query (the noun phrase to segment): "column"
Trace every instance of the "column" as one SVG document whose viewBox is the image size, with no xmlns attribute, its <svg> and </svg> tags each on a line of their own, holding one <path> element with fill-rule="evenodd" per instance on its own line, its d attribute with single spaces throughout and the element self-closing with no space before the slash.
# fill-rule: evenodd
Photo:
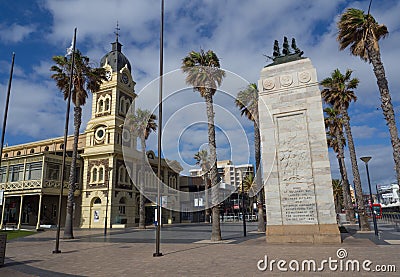
<svg viewBox="0 0 400 277">
<path fill-rule="evenodd" d="M 23 197 L 25 196 L 21 195 L 20 206 L 19 213 L 19 217 L 17 229 L 19 230 L 21 226 L 22 214 Z"/>
<path fill-rule="evenodd" d="M 39 198 L 38 211 L 38 215 L 36 229 L 39 229 L 40 227 L 41 212 L 42 200 L 42 194 L 39 194 Z"/>
<path fill-rule="evenodd" d="M 3 229 L 4 215 L 6 203 L 5 193 L 3 196 L 2 211 L 1 217 L 0 230 L 2 230 Z"/>
</svg>

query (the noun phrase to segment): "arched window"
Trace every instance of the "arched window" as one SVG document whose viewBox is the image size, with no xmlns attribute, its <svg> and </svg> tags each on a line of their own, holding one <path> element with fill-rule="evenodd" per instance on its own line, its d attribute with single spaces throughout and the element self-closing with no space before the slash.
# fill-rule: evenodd
<svg viewBox="0 0 400 277">
<path fill-rule="evenodd" d="M 121 114 L 125 114 L 124 110 L 125 104 L 125 97 L 121 97 L 120 99 L 120 103 L 119 110 Z"/>
<path fill-rule="evenodd" d="M 125 104 L 125 114 L 128 113 L 130 107 L 130 103 L 128 99 Z"/>
<path fill-rule="evenodd" d="M 103 181 L 104 177 L 104 169 L 105 168 L 101 167 L 99 169 L 99 176 L 98 181 L 101 182 Z"/>
<path fill-rule="evenodd" d="M 105 111 L 109 111 L 110 107 L 110 100 L 108 96 L 105 101 Z"/>
<path fill-rule="evenodd" d="M 122 197 L 119 202 L 119 213 L 125 215 L 126 202 L 126 198 L 124 197 Z"/>
<path fill-rule="evenodd" d="M 130 172 L 129 168 L 126 168 L 125 178 L 124 182 L 129 184 L 130 182 L 130 177 L 129 172 Z"/>
<path fill-rule="evenodd" d="M 96 199 L 95 197 L 93 204 L 101 204 L 101 199 L 97 197 Z"/>
<path fill-rule="evenodd" d="M 124 166 L 120 166 L 119 171 L 119 181 L 120 183 L 124 183 L 125 181 L 125 174 L 126 176 L 125 172 L 125 168 Z"/>
<path fill-rule="evenodd" d="M 92 180 L 90 181 L 95 182 L 97 181 L 97 167 L 93 167 L 92 172 Z"/>
<path fill-rule="evenodd" d="M 101 99 L 99 102 L 98 112 L 103 112 L 104 104 L 103 100 Z"/>
</svg>

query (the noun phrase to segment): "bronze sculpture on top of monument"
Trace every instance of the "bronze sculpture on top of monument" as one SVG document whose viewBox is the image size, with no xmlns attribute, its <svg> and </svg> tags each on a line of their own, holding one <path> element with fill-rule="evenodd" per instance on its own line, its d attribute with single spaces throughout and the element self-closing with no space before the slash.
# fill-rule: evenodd
<svg viewBox="0 0 400 277">
<path fill-rule="evenodd" d="M 265 55 L 267 58 L 273 61 L 272 63 L 267 65 L 267 66 L 271 66 L 284 63 L 293 61 L 301 59 L 304 59 L 304 57 L 300 57 L 304 54 L 304 52 L 300 50 L 297 46 L 295 38 L 292 38 L 291 46 L 292 50 L 293 51 L 290 50 L 288 40 L 286 36 L 284 38 L 282 54 L 280 50 L 278 39 L 274 41 L 273 51 L 273 55 L 272 57 Z"/>
</svg>

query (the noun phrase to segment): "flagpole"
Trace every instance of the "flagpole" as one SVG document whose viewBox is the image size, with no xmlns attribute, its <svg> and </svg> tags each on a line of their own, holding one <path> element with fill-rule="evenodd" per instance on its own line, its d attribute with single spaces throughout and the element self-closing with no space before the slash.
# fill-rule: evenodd
<svg viewBox="0 0 400 277">
<path fill-rule="evenodd" d="M 3 121 L 2 132 L 1 136 L 0 155 L 0 167 L 1 165 L 1 160 L 4 142 L 5 133 L 7 118 L 8 113 L 9 101 L 10 96 L 12 79 L 13 73 L 14 63 L 15 57 L 15 53 L 13 53 L 12 56 L 12 61 L 9 79 L 8 86 L 7 94 L 6 99 L 5 109 Z"/>
<path fill-rule="evenodd" d="M 1 161 L 3 149 L 5 133 L 7 118 L 8 113 L 9 101 L 10 96 L 12 79 L 14 66 L 15 54 L 14 52 L 12 55 L 12 61 L 9 79 L 7 92 L 5 108 L 2 131 L 1 137 L 0 152 L 0 169 L 1 167 Z M 5 199 L 5 188 L 2 193 L 3 193 L 2 198 L 2 203 L 0 203 L 3 207 L 1 216 L 1 220 L 0 225 L 2 230 L 3 224 L 4 211 Z"/>
<path fill-rule="evenodd" d="M 73 76 L 75 57 L 76 35 L 77 29 L 75 26 L 74 33 L 72 53 L 72 59 L 70 75 L 70 79 L 68 96 L 65 123 L 64 133 L 63 152 L 61 172 L 60 193 L 59 193 L 58 216 L 57 228 L 56 239 L 56 243 L 55 250 L 51 253 L 56 254 L 61 253 L 59 246 L 61 222 L 61 216 L 63 189 L 65 170 L 66 155 L 67 141 L 68 131 L 69 119 L 71 100 Z"/>
<path fill-rule="evenodd" d="M 161 146 L 162 122 L 162 104 L 163 96 L 162 98 L 163 82 L 163 44 L 164 22 L 164 0 L 161 0 L 161 11 L 160 34 L 160 65 L 159 88 L 159 114 L 158 119 L 159 117 L 158 124 L 158 166 L 157 175 L 158 179 L 157 194 L 157 215 L 156 238 L 156 251 L 153 255 L 153 257 L 158 257 L 163 255 L 160 251 L 160 243 L 161 221 L 161 213 L 160 188 L 162 180 L 161 175 L 161 155 L 162 151 Z"/>
</svg>

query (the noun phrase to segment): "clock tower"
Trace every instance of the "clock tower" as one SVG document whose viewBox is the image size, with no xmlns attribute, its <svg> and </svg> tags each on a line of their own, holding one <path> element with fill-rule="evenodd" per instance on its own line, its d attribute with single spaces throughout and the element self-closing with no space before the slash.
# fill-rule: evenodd
<svg viewBox="0 0 400 277">
<path fill-rule="evenodd" d="M 135 158 L 132 158 L 132 164 L 126 166 L 123 159 L 122 144 L 130 143 L 132 148 L 136 150 L 136 140 L 130 140 L 130 133 L 124 133 L 122 126 L 129 109 L 135 109 L 135 82 L 132 77 L 132 70 L 130 62 L 125 55 L 121 52 L 122 46 L 119 42 L 117 33 L 116 41 L 112 43 L 112 49 L 101 59 L 100 66 L 105 68 L 107 81 L 103 82 L 99 91 L 93 94 L 92 109 L 92 115 L 86 127 L 86 146 L 83 154 L 84 164 L 82 198 L 82 216 L 81 227 L 96 228 L 104 228 L 106 223 L 107 228 L 119 226 L 123 227 L 132 226 L 138 221 L 137 201 L 138 193 L 129 176 L 132 171 L 132 178 L 135 178 L 136 164 Z M 139 157 L 139 154 L 134 156 Z"/>
</svg>

